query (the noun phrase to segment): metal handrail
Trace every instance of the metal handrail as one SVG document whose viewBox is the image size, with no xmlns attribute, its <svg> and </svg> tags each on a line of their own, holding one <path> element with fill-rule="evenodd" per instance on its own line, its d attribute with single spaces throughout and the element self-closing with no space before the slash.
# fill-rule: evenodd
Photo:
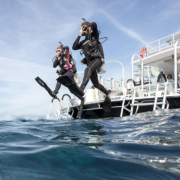
<svg viewBox="0 0 180 180">
<path fill-rule="evenodd" d="M 176 37 L 174 36 L 180 34 L 180 30 L 179 32 L 177 32 L 173 34 L 167 36 L 159 39 L 155 41 L 149 43 L 144 46 L 147 48 L 148 48 L 148 46 L 154 43 L 157 43 L 158 41 L 158 46 L 155 47 L 148 50 L 152 52 L 152 50 L 157 48 L 158 50 L 159 51 L 163 49 L 164 48 L 160 48 L 166 44 L 167 44 L 169 43 L 162 44 L 161 46 L 160 41 L 169 37 L 172 37 L 172 43 L 174 44 L 176 42 L 174 37 Z M 168 45 L 170 46 L 173 44 Z"/>
<path fill-rule="evenodd" d="M 159 51 L 159 46 L 156 46 L 156 47 L 149 49 L 149 53 L 155 52 L 157 48 L 158 50 L 156 51 Z M 160 47 L 167 45 L 166 47 L 162 48 L 162 49 L 166 48 L 173 46 L 173 44 L 169 45 L 166 43 L 164 45 L 163 43 Z M 160 50 L 161 50 L 161 49 L 160 49 Z"/>
<path fill-rule="evenodd" d="M 161 84 L 164 85 L 164 91 L 163 100 L 162 103 L 163 101 L 162 105 L 162 109 L 164 109 L 166 100 L 167 86 L 168 82 L 163 83 L 165 84 Z M 156 108 L 158 97 L 159 83 L 157 83 L 156 90 L 156 95 L 154 101 L 153 112 L 154 110 L 155 112 Z"/>
<path fill-rule="evenodd" d="M 122 72 L 123 80 L 122 87 L 124 87 L 124 66 L 123 65 L 120 61 L 114 60 L 110 61 L 105 61 L 105 63 L 117 62 L 118 63 L 122 66 Z"/>
<path fill-rule="evenodd" d="M 122 87 L 122 81 L 115 81 L 114 79 L 114 82 L 120 84 Z M 102 80 L 110 82 L 113 80 L 111 79 L 112 80 L 105 79 Z"/>
<path fill-rule="evenodd" d="M 177 46 L 178 42 L 177 41 L 174 45 L 174 73 L 175 87 L 175 95 L 177 92 Z"/>
<path fill-rule="evenodd" d="M 143 82 L 144 84 L 143 79 L 143 61 L 141 57 L 139 56 L 141 55 L 135 54 L 132 56 L 131 62 L 131 66 L 132 78 L 132 80 L 134 75 L 133 74 L 133 65 L 134 57 L 136 56 L 140 59 L 141 63 L 141 87 L 143 91 Z"/>
<path fill-rule="evenodd" d="M 175 34 L 179 34 L 180 32 L 180 31 L 177 32 L 167 36 L 154 41 L 147 44 L 145 46 L 152 44 L 159 41 L 168 37 L 173 36 L 173 43 L 174 41 L 174 36 Z"/>
</svg>

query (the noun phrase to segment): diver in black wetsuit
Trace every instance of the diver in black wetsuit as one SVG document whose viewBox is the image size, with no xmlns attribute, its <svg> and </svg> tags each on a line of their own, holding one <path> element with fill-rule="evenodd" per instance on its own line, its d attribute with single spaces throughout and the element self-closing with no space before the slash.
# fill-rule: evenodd
<svg viewBox="0 0 180 180">
<path fill-rule="evenodd" d="M 72 48 L 74 50 L 76 50 L 83 49 L 81 50 L 85 56 L 85 58 L 81 61 L 83 64 L 87 64 L 87 68 L 85 69 L 83 81 L 80 87 L 83 91 L 88 83 L 89 79 L 91 79 L 93 86 L 101 91 L 105 94 L 106 94 L 106 97 L 103 108 L 104 111 L 110 112 L 111 106 L 111 101 L 109 97 L 107 96 L 109 93 L 109 91 L 108 91 L 99 83 L 97 74 L 96 70 L 102 65 L 102 60 L 104 59 L 104 55 L 102 47 L 99 41 L 99 35 L 97 27 L 97 24 L 94 22 L 90 23 L 88 22 L 84 22 L 83 24 L 82 22 L 81 28 L 79 32 L 79 35 L 75 41 Z M 82 35 L 85 35 L 85 39 L 80 42 L 79 42 Z"/>
<path fill-rule="evenodd" d="M 69 53 L 69 47 L 65 46 L 64 48 L 63 45 L 61 45 L 57 47 L 55 60 L 53 64 L 54 69 L 55 68 L 59 65 L 61 69 L 58 71 L 58 75 L 59 73 L 61 79 L 65 77 L 66 76 L 70 79 L 71 83 L 79 89 L 79 88 L 76 84 L 73 78 L 75 73 L 77 72 L 76 67 L 74 61 L 72 57 Z M 72 93 L 80 99 L 82 100 L 84 98 L 78 94 L 74 91 L 73 90 L 69 85 L 64 84 L 65 86 L 69 88 L 70 92 Z M 58 92 L 61 86 L 61 83 L 59 81 L 59 77 L 57 80 L 57 83 L 54 91 L 52 92 L 56 95 Z M 83 92 L 81 95 L 84 94 Z"/>
<path fill-rule="evenodd" d="M 70 91 L 70 92 L 76 96 L 81 100 L 81 105 L 80 103 L 79 110 L 77 116 L 77 118 L 81 118 L 82 115 L 84 102 L 85 100 L 83 96 L 84 96 L 84 92 L 78 87 L 74 79 L 73 78 L 77 70 L 76 69 L 74 61 L 72 57 L 69 53 L 69 48 L 67 47 L 63 47 L 63 45 L 61 45 L 57 47 L 55 59 L 53 66 L 54 68 L 58 66 L 59 65 L 61 69 L 58 72 L 59 76 L 60 75 L 57 79 L 57 82 L 56 87 L 54 91 L 51 90 L 47 85 L 41 78 L 37 77 L 35 79 L 39 85 L 43 87 L 48 92 L 51 97 L 53 97 L 52 101 L 52 103 L 54 99 L 58 99 L 60 101 L 56 95 L 58 92 L 62 84 L 67 87 Z"/>
</svg>

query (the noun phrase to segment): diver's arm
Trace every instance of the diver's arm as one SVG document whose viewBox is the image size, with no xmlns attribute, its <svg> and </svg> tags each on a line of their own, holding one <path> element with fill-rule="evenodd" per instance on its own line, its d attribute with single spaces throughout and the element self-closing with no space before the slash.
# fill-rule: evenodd
<svg viewBox="0 0 180 180">
<path fill-rule="evenodd" d="M 92 32 L 95 38 L 98 39 L 99 39 L 99 33 L 97 28 L 97 24 L 94 22 L 91 23 L 91 28 L 93 32 Z"/>
<path fill-rule="evenodd" d="M 76 50 L 81 49 L 82 46 L 82 42 L 83 41 L 79 42 L 81 36 L 78 36 L 74 43 L 72 47 L 73 50 Z"/>
<path fill-rule="evenodd" d="M 85 41 L 86 40 L 84 40 L 80 42 L 79 42 L 83 32 L 83 28 L 82 26 L 79 32 L 79 34 L 72 47 L 73 50 L 76 50 L 81 49 L 82 45 Z"/>
<path fill-rule="evenodd" d="M 53 68 L 56 68 L 60 63 L 57 57 L 56 58 L 53 64 Z"/>
</svg>

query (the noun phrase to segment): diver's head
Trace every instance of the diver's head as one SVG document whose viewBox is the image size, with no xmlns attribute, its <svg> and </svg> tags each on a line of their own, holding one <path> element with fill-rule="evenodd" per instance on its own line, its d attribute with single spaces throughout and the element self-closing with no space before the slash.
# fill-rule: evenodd
<svg viewBox="0 0 180 180">
<path fill-rule="evenodd" d="M 83 35 L 87 35 L 89 33 L 90 35 L 91 31 L 91 23 L 89 22 L 83 22 L 81 25 L 83 31 L 84 31 Z"/>
<path fill-rule="evenodd" d="M 58 57 L 64 53 L 64 50 L 63 45 L 59 45 L 61 46 L 58 46 L 55 52 L 56 52 L 56 57 Z"/>
</svg>

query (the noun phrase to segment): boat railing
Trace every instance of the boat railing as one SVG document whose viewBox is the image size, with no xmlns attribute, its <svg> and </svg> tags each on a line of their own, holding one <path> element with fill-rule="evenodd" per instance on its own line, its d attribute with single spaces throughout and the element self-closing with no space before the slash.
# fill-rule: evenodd
<svg viewBox="0 0 180 180">
<path fill-rule="evenodd" d="M 115 81 L 114 78 L 111 78 L 111 80 L 105 79 L 104 80 L 101 76 L 101 84 L 103 85 L 107 88 L 115 89 L 119 89 L 119 88 L 123 86 L 123 82 L 121 81 Z M 105 83 L 106 82 L 110 82 L 111 84 L 111 86 L 106 86 Z M 103 79 L 103 84 L 102 82 Z M 118 85 L 118 88 L 117 87 Z"/>
<path fill-rule="evenodd" d="M 148 49 L 148 56 L 152 55 L 153 54 L 161 51 L 169 48 L 173 46 L 173 44 L 170 45 L 167 43 L 163 44 L 162 43 L 160 47 L 158 46 L 154 47 L 150 49 Z"/>
<path fill-rule="evenodd" d="M 169 47 L 172 47 L 176 42 L 180 42 L 180 31 L 178 32 L 177 32 L 173 34 L 167 36 L 159 39 L 155 41 L 149 43 L 144 46 L 147 48 L 148 52 L 148 56 L 157 52 L 159 52 Z"/>
<path fill-rule="evenodd" d="M 140 74 L 141 78 L 141 82 L 142 82 L 143 82 L 144 76 L 144 68 L 145 66 L 143 64 L 143 58 L 141 58 L 141 56 L 137 54 L 135 54 L 132 56 L 131 63 L 131 78 L 134 79 L 134 61 L 135 57 L 138 57 L 140 61 L 141 65 L 138 67 L 141 68 Z M 180 33 L 180 32 L 173 34 L 173 39 L 172 38 L 174 45 L 173 43 L 174 51 L 174 81 L 177 82 L 178 80 L 177 75 L 178 77 L 177 61 L 177 49 L 179 41 L 176 41 L 175 43 L 175 37 L 174 35 L 179 33 Z M 175 83 L 174 88 L 174 93 L 177 94 L 177 83 Z M 141 84 L 141 88 L 143 91 L 143 85 L 144 87 L 143 83 L 142 83 Z M 180 38 L 180 34 L 179 34 L 179 38 Z M 149 84 L 149 88 L 150 90 L 150 86 Z M 168 35 L 167 37 L 169 37 Z"/>
<path fill-rule="evenodd" d="M 164 109 L 165 105 L 167 90 L 167 82 L 165 82 L 164 85 L 164 92 L 162 104 L 162 109 Z M 156 108 L 158 98 L 159 84 L 159 82 L 156 87 L 156 94 L 153 108 L 153 111 L 157 109 Z"/>
<path fill-rule="evenodd" d="M 122 82 L 121 87 L 124 88 L 124 67 L 122 63 L 121 62 L 121 61 L 116 60 L 113 60 L 109 61 L 105 61 L 105 63 L 110 63 L 115 62 L 121 65 L 122 69 L 122 81 L 121 84 Z M 116 82 L 117 82 L 117 81 L 116 80 Z"/>
<path fill-rule="evenodd" d="M 59 120 L 63 117 L 61 116 L 65 116 L 67 120 L 69 117 L 70 116 L 70 120 L 71 119 L 74 113 L 74 112 L 73 108 L 72 111 L 71 116 L 70 114 L 69 116 L 69 112 L 71 104 L 71 100 L 74 100 L 67 94 L 69 93 L 62 95 L 65 96 L 65 95 L 69 97 L 68 105 L 66 105 L 62 103 L 62 98 L 60 102 L 59 100 L 59 104 L 57 110 L 54 114 L 53 116 L 52 113 L 52 106 L 54 101 L 54 97 L 52 100 L 50 106 L 49 112 L 47 116 L 47 120 L 49 120 L 50 116 L 51 116 L 57 119 L 58 120 Z"/>
<path fill-rule="evenodd" d="M 140 55 L 136 54 L 135 53 L 132 57 L 131 62 L 131 77 L 133 80 L 134 74 L 134 69 L 133 65 L 134 67 L 133 61 L 134 63 L 134 58 L 137 57 L 140 59 L 141 63 L 141 83 L 142 81 L 141 85 L 142 91 L 143 89 L 143 68 L 144 70 L 143 65 L 143 60 Z"/>
<path fill-rule="evenodd" d="M 134 87 L 132 94 L 132 103 L 129 105 L 131 106 L 130 115 L 133 115 L 135 105 L 136 107 L 136 111 L 135 115 L 136 114 L 139 108 L 139 106 L 153 106 L 153 112 L 158 106 L 156 105 L 162 105 L 162 107 L 160 108 L 164 109 L 166 104 L 166 109 L 170 108 L 169 107 L 168 103 L 166 99 L 167 95 L 167 88 L 168 82 L 164 82 L 166 83 L 162 83 L 160 84 L 164 86 L 163 97 L 161 96 L 159 96 L 159 84 L 160 86 L 159 82 L 156 86 L 156 94 L 154 98 L 154 101 L 150 102 L 146 101 L 138 102 L 136 102 L 136 91 L 140 88 L 138 87 Z M 157 99 L 160 98 L 159 100 Z M 138 96 L 137 98 L 139 98 Z"/>
<path fill-rule="evenodd" d="M 177 75 L 177 47 L 178 43 L 177 41 L 174 45 L 174 79 L 176 83 L 175 84 L 175 89 L 174 87 L 175 91 L 175 95 L 177 92 L 177 84 L 178 80 Z"/>
</svg>

